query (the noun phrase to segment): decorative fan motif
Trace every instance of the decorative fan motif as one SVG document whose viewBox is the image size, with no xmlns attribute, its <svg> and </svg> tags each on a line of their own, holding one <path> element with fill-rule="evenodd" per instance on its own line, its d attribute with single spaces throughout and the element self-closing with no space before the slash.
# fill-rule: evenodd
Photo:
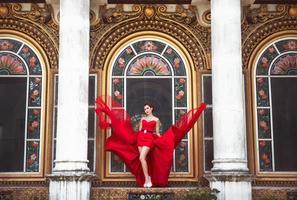
<svg viewBox="0 0 297 200">
<path fill-rule="evenodd" d="M 271 73 L 271 75 L 296 75 L 297 73 L 297 55 L 286 55 L 286 56 L 281 58 L 276 62 L 272 68 Z"/>
<path fill-rule="evenodd" d="M 15 74 L 26 74 L 26 68 L 21 60 L 15 56 L 11 54 L 10 54 L 2 53 L 4 54 L 0 54 L 0 74 L 6 74 L 4 75 Z"/>
<path fill-rule="evenodd" d="M 144 56 L 140 58 L 136 59 L 137 60 L 133 62 L 128 70 L 128 75 L 158 75 L 171 75 L 171 71 L 167 63 L 161 58 L 159 58 L 153 55 L 148 55 L 150 56 Z"/>
</svg>

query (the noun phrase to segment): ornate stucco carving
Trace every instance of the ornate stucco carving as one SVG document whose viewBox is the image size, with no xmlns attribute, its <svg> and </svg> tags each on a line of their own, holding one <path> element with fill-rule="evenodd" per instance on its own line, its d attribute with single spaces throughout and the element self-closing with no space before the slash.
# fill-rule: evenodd
<svg viewBox="0 0 297 200">
<path fill-rule="evenodd" d="M 32 4 L 30 10 L 24 11 L 21 4 L 0 4 L 0 30 L 4 31 L 4 30 L 8 33 L 15 31 L 24 34 L 28 36 L 37 42 L 44 50 L 48 57 L 50 64 L 50 68 L 57 68 L 58 62 L 58 25 L 52 20 L 51 9 L 50 5 L 45 5 L 42 7 L 36 4 Z"/>
<path fill-rule="evenodd" d="M 248 7 L 245 9 L 243 21 L 242 26 L 242 41 L 243 39 L 242 46 L 243 62 L 244 68 L 247 68 L 250 57 L 255 48 L 266 38 L 276 33 L 284 31 L 288 33 L 288 34 L 293 31 L 296 31 L 297 27 L 297 7 L 288 5 L 277 5 L 274 10 L 270 10 L 267 5 L 262 5 L 258 8 L 254 8 Z"/>
<path fill-rule="evenodd" d="M 197 12 L 194 7 L 185 8 L 181 6 L 176 6 L 175 12 L 171 12 L 167 11 L 167 7 L 164 5 L 135 5 L 132 7 L 132 11 L 124 11 L 123 6 L 118 4 L 115 8 L 108 8 L 105 6 L 100 7 L 101 18 L 98 23 L 91 26 L 91 47 L 92 52 L 91 65 L 94 68 L 100 68 L 102 67 L 108 53 L 114 45 L 122 39 L 131 34 L 141 31 L 158 31 L 167 34 L 181 42 L 188 51 L 192 58 L 196 69 L 209 69 L 209 63 L 208 56 L 210 49 L 210 27 L 202 26 L 198 21 L 197 16 Z"/>
</svg>

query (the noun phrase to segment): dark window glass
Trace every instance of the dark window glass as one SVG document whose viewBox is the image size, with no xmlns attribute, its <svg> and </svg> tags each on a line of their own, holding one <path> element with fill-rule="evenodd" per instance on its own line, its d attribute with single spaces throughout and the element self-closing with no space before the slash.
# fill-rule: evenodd
<svg viewBox="0 0 297 200">
<path fill-rule="evenodd" d="M 297 100 L 297 78 L 271 78 L 272 105 L 273 119 L 273 132 L 274 142 L 275 164 L 275 171 L 297 171 L 297 156 L 296 158 L 297 147 L 296 143 L 297 139 Z"/>
<path fill-rule="evenodd" d="M 127 79 L 127 88 L 130 88 L 127 91 L 127 110 L 129 114 L 133 117 L 138 116 L 144 113 L 143 106 L 145 102 L 151 102 L 155 107 L 154 111 L 154 115 L 158 117 L 162 125 L 162 129 L 163 131 L 167 130 L 172 123 L 172 112 L 167 112 L 172 110 L 172 86 L 171 79 L 163 78 L 165 79 L 153 79 L 149 78 L 147 79 L 141 78 L 143 79 L 132 78 L 134 79 Z"/>
<path fill-rule="evenodd" d="M 55 80 L 54 78 L 55 82 L 55 94 L 54 101 L 54 105 L 58 105 L 58 79 L 59 81 L 58 76 L 55 76 Z"/>
<path fill-rule="evenodd" d="M 90 140 L 88 142 L 88 156 L 87 154 L 88 159 L 89 163 L 88 161 L 88 166 L 90 170 L 90 171 L 94 171 L 94 141 Z"/>
<path fill-rule="evenodd" d="M 95 93 L 96 89 L 95 91 L 95 77 L 93 76 L 89 76 L 89 105 L 94 105 L 95 103 L 95 95 L 96 97 Z"/>
<path fill-rule="evenodd" d="M 213 166 L 212 162 L 213 158 L 213 140 L 205 140 L 205 171 L 210 171 Z"/>
<path fill-rule="evenodd" d="M 206 171 L 210 171 L 213 166 L 212 162 L 213 158 L 213 118 L 212 113 L 213 111 L 211 105 L 212 107 L 212 77 L 210 76 L 203 76 L 203 101 L 210 107 L 207 107 L 204 111 L 203 119 L 204 123 L 203 127 L 204 137 L 204 170 Z"/>
<path fill-rule="evenodd" d="M 204 137 L 213 137 L 213 125 L 212 112 L 212 108 L 206 108 L 204 111 Z"/>
<path fill-rule="evenodd" d="M 94 138 L 94 130 L 95 132 L 94 126 L 95 120 L 94 122 L 95 118 L 95 112 L 94 108 L 89 108 L 88 117 L 88 138 Z"/>
<path fill-rule="evenodd" d="M 0 139 L 0 172 L 16 172 L 23 171 L 24 155 L 24 146 L 26 107 L 26 92 L 27 78 L 2 77 L 0 80 Z"/>
<path fill-rule="evenodd" d="M 207 104 L 212 104 L 212 80 L 211 76 L 204 76 L 203 79 L 203 92 L 204 102 Z"/>
</svg>

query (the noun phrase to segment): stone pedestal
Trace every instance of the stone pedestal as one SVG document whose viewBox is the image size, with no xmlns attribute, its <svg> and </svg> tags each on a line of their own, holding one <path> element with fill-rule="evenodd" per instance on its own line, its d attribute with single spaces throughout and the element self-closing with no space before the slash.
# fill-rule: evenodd
<svg viewBox="0 0 297 200">
<path fill-rule="evenodd" d="M 48 177 L 50 181 L 49 192 L 49 199 L 52 200 L 89 200 L 90 198 L 91 179 L 93 178 L 93 175 L 88 173 L 84 173 L 80 174 L 78 173 L 70 174 L 62 173 L 64 174 L 55 173 L 55 174 Z"/>
<path fill-rule="evenodd" d="M 224 173 L 213 173 L 209 176 L 207 178 L 210 182 L 210 187 L 219 191 L 217 195 L 218 199 L 229 200 L 239 200 L 237 199 L 251 200 L 252 198 L 251 177 L 250 175 L 237 173 L 233 173 L 228 173 L 230 174 Z"/>
</svg>

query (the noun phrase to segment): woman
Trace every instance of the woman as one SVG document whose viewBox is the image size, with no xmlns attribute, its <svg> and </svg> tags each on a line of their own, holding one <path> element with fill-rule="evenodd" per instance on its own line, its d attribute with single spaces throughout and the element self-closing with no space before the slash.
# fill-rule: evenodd
<svg viewBox="0 0 297 200">
<path fill-rule="evenodd" d="M 146 157 L 150 150 L 153 146 L 153 143 L 154 139 L 152 134 L 156 134 L 160 137 L 159 129 L 160 125 L 160 122 L 158 118 L 153 115 L 153 108 L 152 104 L 148 103 L 144 103 L 144 111 L 146 115 L 146 117 L 142 117 L 140 121 L 139 128 L 139 132 L 137 138 L 137 144 L 140 156 L 139 157 L 142 167 L 145 178 L 144 188 L 145 187 L 152 187 L 151 177 L 149 176 L 148 172 L 148 168 L 146 160 Z"/>
<path fill-rule="evenodd" d="M 168 179 L 173 159 L 173 153 L 174 149 L 179 143 L 186 133 L 192 128 L 202 112 L 205 108 L 206 104 L 202 103 L 199 108 L 191 110 L 180 119 L 160 136 L 159 129 L 160 120 L 153 115 L 153 106 L 146 103 L 144 106 L 145 117 L 141 118 L 138 133 L 134 132 L 131 121 L 129 116 L 116 102 L 109 99 L 105 99 L 98 97 L 96 101 L 96 110 L 99 120 L 99 126 L 104 129 L 108 128 L 112 128 L 112 134 L 106 141 L 105 146 L 105 150 L 113 152 L 121 158 L 131 173 L 135 176 L 137 184 L 142 187 L 149 187 L 156 186 L 163 187 L 168 185 Z M 112 109 L 109 107 L 116 108 L 118 109 Z"/>
</svg>

